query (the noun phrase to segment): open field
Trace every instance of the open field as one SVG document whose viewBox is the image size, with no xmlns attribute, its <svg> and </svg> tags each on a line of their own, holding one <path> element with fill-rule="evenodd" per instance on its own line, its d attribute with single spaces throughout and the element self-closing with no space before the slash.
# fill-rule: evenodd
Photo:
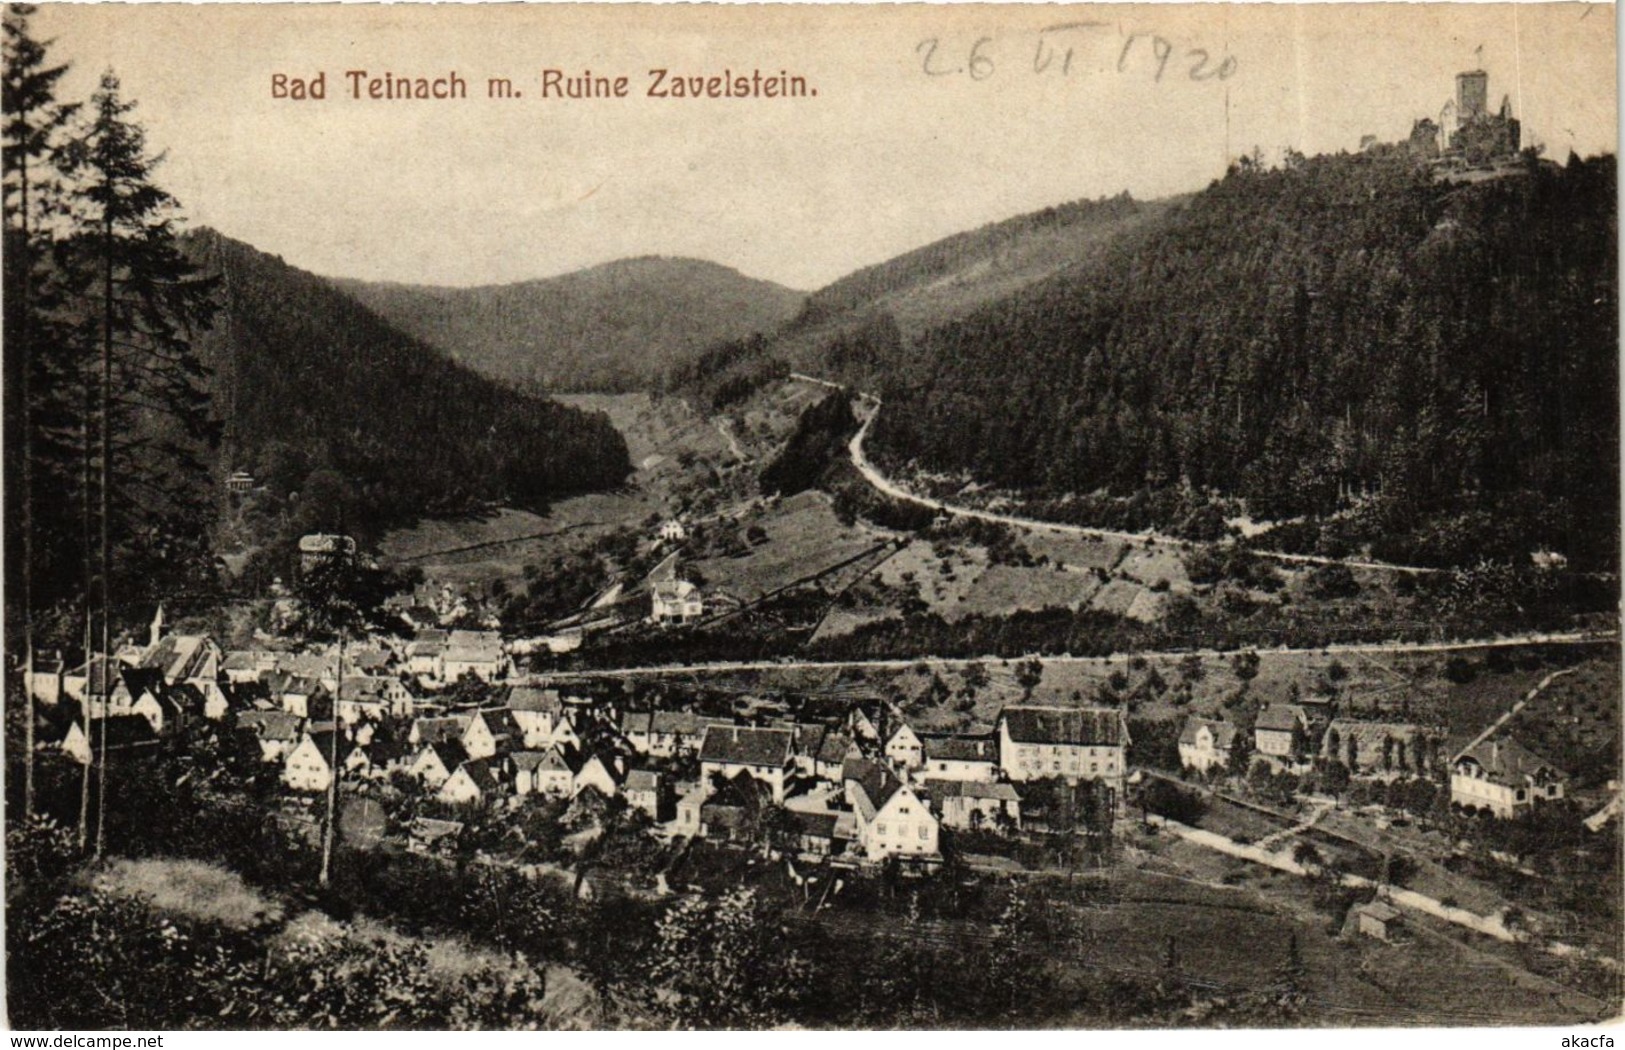
<svg viewBox="0 0 1625 1050">
<path fill-rule="evenodd" d="M 738 557 L 715 557 L 692 563 L 709 588 L 722 591 L 748 602 L 805 577 L 837 565 L 882 543 L 884 539 L 858 527 L 843 526 L 835 517 L 828 497 L 821 492 L 809 491 L 783 500 L 750 522 L 763 530 L 767 538 Z"/>
<path fill-rule="evenodd" d="M 1179 927 L 1151 912 L 1139 916 L 1147 928 L 1123 932 L 1127 938 L 1145 937 L 1160 924 L 1160 936 L 1179 936 L 1181 962 L 1193 971 L 1242 974 L 1282 963 L 1284 939 L 1296 932 L 1309 993 L 1304 1020 L 1325 1025 L 1443 1025 L 1557 1024 L 1599 1019 L 1617 1009 L 1519 966 L 1516 950 L 1407 909 L 1401 939 L 1386 944 L 1333 925 L 1338 917 L 1315 908 L 1311 886 L 1300 878 L 1220 856 L 1168 835 L 1134 836 L 1137 847 L 1150 851 L 1140 861 L 1168 874 L 1201 882 L 1222 881 L 1224 885 L 1193 888 L 1195 894 L 1211 891 L 1208 900 L 1255 901 L 1269 913 L 1234 912 L 1225 942 L 1186 947 Z M 1464 994 L 1464 989 L 1493 988 L 1493 998 Z M 1195 914 L 1188 907 L 1178 914 L 1182 920 Z"/>
<path fill-rule="evenodd" d="M 554 557 L 590 545 L 605 534 L 639 522 L 661 509 L 648 495 L 638 491 L 598 493 L 561 500 L 544 516 L 512 508 L 501 508 L 488 517 L 425 520 L 408 529 L 395 530 L 386 536 L 380 548 L 386 559 L 422 569 L 427 579 L 481 588 L 494 580 L 518 581 L 527 565 L 548 563 Z"/>
</svg>

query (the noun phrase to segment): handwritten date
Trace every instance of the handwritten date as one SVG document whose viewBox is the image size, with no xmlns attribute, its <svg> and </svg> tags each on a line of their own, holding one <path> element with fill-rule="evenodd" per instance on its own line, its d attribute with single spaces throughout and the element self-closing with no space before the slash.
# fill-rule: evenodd
<svg viewBox="0 0 1625 1050">
<path fill-rule="evenodd" d="M 1239 67 L 1234 55 L 1216 56 L 1206 48 L 1183 45 L 1154 32 L 1138 31 L 1121 35 L 1121 44 L 1109 38 L 1113 23 L 1098 21 L 1075 21 L 1041 28 L 1032 41 L 1001 47 L 993 36 L 979 36 L 967 46 L 935 36 L 923 39 L 914 47 L 922 72 L 929 77 L 966 76 L 975 81 L 988 80 L 1007 63 L 1018 69 L 1025 65 L 1021 51 L 1029 55 L 1032 74 L 1070 76 L 1092 60 L 1097 68 L 1111 68 L 1109 49 L 1115 48 L 1115 71 L 1120 74 L 1148 76 L 1154 83 L 1182 75 L 1192 81 L 1229 80 Z"/>
</svg>

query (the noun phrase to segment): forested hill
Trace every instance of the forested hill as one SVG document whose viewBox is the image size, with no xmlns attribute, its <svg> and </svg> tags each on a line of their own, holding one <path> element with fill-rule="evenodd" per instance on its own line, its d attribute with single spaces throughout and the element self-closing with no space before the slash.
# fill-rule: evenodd
<svg viewBox="0 0 1625 1050">
<path fill-rule="evenodd" d="M 811 294 L 795 318 L 776 332 L 720 343 L 670 369 L 666 376 L 667 389 L 719 407 L 794 369 L 801 369 L 863 385 L 892 365 L 900 346 L 920 333 L 964 317 L 1067 270 L 1088 266 L 1113 244 L 1147 226 L 1179 204 L 1179 198 L 1147 203 L 1123 195 L 1065 203 L 958 233 L 856 271 Z"/>
<path fill-rule="evenodd" d="M 770 282 L 748 278 L 727 267 L 692 259 L 646 257 L 615 262 L 554 278 L 512 284 L 461 289 L 337 280 L 333 283 L 402 329 L 486 375 L 551 391 L 620 391 L 649 389 L 657 377 L 711 343 L 775 329 L 799 310 L 803 294 Z"/>
<path fill-rule="evenodd" d="M 1379 555 L 1454 565 L 1483 556 L 1522 560 L 1545 544 L 1591 567 L 1614 563 L 1619 529 L 1615 158 L 1531 165 L 1522 174 L 1470 184 L 1436 181 L 1401 150 L 1390 150 L 1292 160 L 1282 169 L 1239 168 L 1148 228 L 1110 244 L 1091 262 L 896 347 L 883 367 L 870 367 L 886 402 L 871 440 L 882 457 L 1048 494 L 1105 493 L 1156 506 L 1155 494 L 1192 487 L 1244 498 L 1255 516 L 1313 516 L 1275 541 L 1325 551 L 1369 548 Z"/>
<path fill-rule="evenodd" d="M 205 273 L 221 275 L 221 315 L 196 341 L 211 368 L 214 408 L 224 424 L 224 469 L 248 469 L 278 497 L 305 490 L 319 473 L 325 508 L 319 512 L 362 536 L 426 513 L 462 511 L 492 501 L 539 508 L 558 495 L 619 485 L 631 471 L 625 442 L 602 413 L 590 413 L 518 392 L 477 374 L 400 331 L 320 278 L 206 229 L 186 236 L 185 249 Z"/>
</svg>

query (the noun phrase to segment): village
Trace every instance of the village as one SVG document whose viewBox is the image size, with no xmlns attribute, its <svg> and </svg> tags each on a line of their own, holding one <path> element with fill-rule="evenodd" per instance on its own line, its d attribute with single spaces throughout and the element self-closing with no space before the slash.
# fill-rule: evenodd
<svg viewBox="0 0 1625 1050">
<path fill-rule="evenodd" d="M 666 846 L 698 842 L 809 867 L 922 875 L 964 865 L 999 872 L 1110 867 L 1125 846 L 1161 831 L 1260 865 L 1310 877 L 1329 869 L 1347 842 L 1317 852 L 1309 838 L 1334 826 L 1383 861 L 1378 871 L 1345 864 L 1350 885 L 1369 886 L 1350 926 L 1385 940 L 1402 922 L 1395 898 L 1469 929 L 1510 937 L 1506 913 L 1480 914 L 1403 888 L 1401 869 L 1460 857 L 1465 841 L 1433 856 L 1401 830 L 1447 815 L 1484 827 L 1539 829 L 1546 809 L 1585 806 L 1591 833 L 1618 819 L 1618 783 L 1588 784 L 1581 800 L 1569 798 L 1571 775 L 1518 739 L 1509 726 L 1522 702 L 1468 739 L 1346 697 L 1294 695 L 1295 702 L 1264 702 L 1248 726 L 1198 713 L 1154 722 L 1139 742 L 1130 732 L 1132 702 L 1033 699 L 1031 688 L 999 706 L 991 719 L 946 731 L 877 690 L 840 701 L 764 688 L 756 697 L 640 687 L 622 679 L 560 678 L 530 671 L 497 629 L 470 629 L 469 607 L 447 589 L 429 606 L 407 594 L 393 601 L 416 630 L 404 638 L 378 632 L 340 644 L 300 645 L 297 637 L 266 637 L 263 649 L 225 649 L 207 634 L 175 633 L 158 608 L 145 641 L 72 668 L 42 656 L 27 683 L 45 726 L 36 747 L 82 765 L 106 761 L 126 777 L 141 776 L 142 761 L 210 738 L 274 789 L 265 795 L 266 821 L 314 847 L 334 817 L 320 802 L 330 791 L 339 807 L 338 832 L 351 848 L 390 846 L 441 857 L 474 855 L 523 867 L 537 858 L 526 837 L 540 814 L 580 844 L 615 828 Z M 680 582 L 669 558 L 646 600 L 650 629 L 692 620 L 704 610 L 698 587 Z M 1217 834 L 1209 810 L 1282 821 L 1265 834 Z M 329 536 L 307 543 L 305 568 L 348 548 Z M 1522 871 L 1529 857 L 1481 847 L 1477 852 Z M 1549 674 L 1527 699 L 1568 672 Z"/>
</svg>

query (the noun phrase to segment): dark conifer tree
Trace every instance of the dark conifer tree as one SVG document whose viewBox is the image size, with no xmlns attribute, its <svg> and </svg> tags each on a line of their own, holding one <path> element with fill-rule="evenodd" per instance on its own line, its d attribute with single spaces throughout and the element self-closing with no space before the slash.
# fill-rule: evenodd
<svg viewBox="0 0 1625 1050">
<path fill-rule="evenodd" d="M 14 510 L 6 515 L 7 577 L 18 585 L 18 601 L 7 603 L 7 636 L 20 635 L 25 671 L 25 813 L 32 813 L 34 796 L 32 672 L 34 662 L 36 602 L 52 588 L 38 588 L 58 560 L 35 544 L 70 533 L 52 524 L 53 510 L 70 505 L 68 500 L 41 501 L 36 498 L 42 491 L 62 492 L 62 465 L 72 457 L 59 438 L 64 416 L 55 377 L 59 365 L 52 347 L 64 337 L 60 317 L 62 285 L 52 264 L 51 227 L 64 213 L 64 192 L 54 156 L 58 139 L 78 108 L 56 100 L 57 83 L 68 67 L 47 62 L 47 43 L 33 39 L 27 26 L 34 7 L 17 3 L 7 7 L 4 19 L 3 89 L 4 251 L 5 407 L 5 443 L 19 454 L 7 457 L 5 484 L 7 504 Z"/>
</svg>

